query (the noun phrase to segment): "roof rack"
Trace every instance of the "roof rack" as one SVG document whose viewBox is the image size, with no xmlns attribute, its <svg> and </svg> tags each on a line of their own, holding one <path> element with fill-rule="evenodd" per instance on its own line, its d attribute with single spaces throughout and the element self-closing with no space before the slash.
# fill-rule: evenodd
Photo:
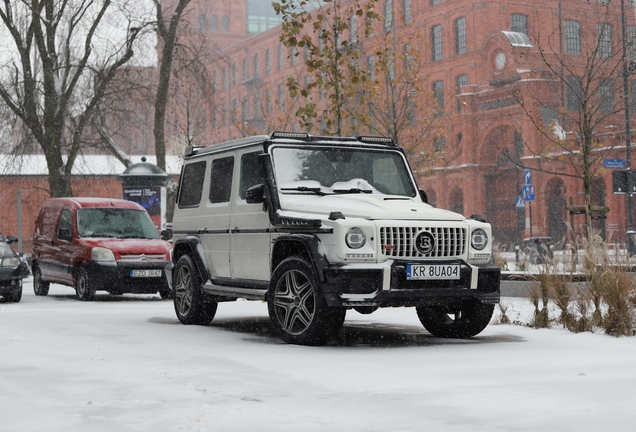
<svg viewBox="0 0 636 432">
<path fill-rule="evenodd" d="M 306 141 L 311 141 L 328 140 L 332 139 L 336 140 L 357 141 L 365 143 L 395 146 L 396 145 L 393 139 L 389 137 L 377 136 L 368 136 L 346 137 L 317 136 L 313 136 L 307 133 L 299 132 L 292 132 L 276 131 L 271 134 L 271 139 L 280 138 L 296 139 Z"/>
</svg>

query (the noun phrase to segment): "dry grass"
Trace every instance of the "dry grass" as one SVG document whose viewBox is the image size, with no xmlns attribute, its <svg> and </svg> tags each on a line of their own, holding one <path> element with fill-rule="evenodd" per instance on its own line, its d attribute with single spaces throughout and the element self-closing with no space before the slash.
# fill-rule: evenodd
<svg viewBox="0 0 636 432">
<path fill-rule="evenodd" d="M 510 305 L 504 305 L 501 301 L 498 305 L 499 310 L 499 314 L 495 319 L 492 324 L 499 325 L 511 324 L 511 322 L 508 316 L 507 317 L 507 313 L 509 306 Z"/>
<path fill-rule="evenodd" d="M 501 251 L 501 245 L 498 243 L 494 243 L 492 251 L 494 264 L 502 270 L 508 270 L 508 266 L 506 261 L 503 257 Z"/>
</svg>

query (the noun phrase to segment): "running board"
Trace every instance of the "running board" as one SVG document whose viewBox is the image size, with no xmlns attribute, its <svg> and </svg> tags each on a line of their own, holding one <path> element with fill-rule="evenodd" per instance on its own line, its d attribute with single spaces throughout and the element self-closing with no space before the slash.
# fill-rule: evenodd
<svg viewBox="0 0 636 432">
<path fill-rule="evenodd" d="M 207 283 L 202 286 L 203 291 L 207 294 L 229 297 L 243 298 L 249 300 L 256 300 L 265 301 L 266 299 L 267 289 L 258 289 L 234 287 L 221 286 Z"/>
</svg>

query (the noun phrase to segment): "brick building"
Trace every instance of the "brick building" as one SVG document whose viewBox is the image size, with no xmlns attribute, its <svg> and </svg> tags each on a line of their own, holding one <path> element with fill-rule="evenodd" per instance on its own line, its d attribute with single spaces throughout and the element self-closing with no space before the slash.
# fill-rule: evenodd
<svg viewBox="0 0 636 432">
<path fill-rule="evenodd" d="M 493 225 L 497 241 L 511 245 L 528 236 L 551 236 L 557 241 L 566 235 L 569 217 L 565 207 L 570 202 L 578 206 L 585 203 L 582 180 L 567 176 L 576 174 L 577 166 L 539 157 L 539 150 L 560 139 L 580 145 L 574 125 L 565 119 L 573 116 L 572 87 L 555 75 L 566 66 L 573 64 L 563 75 L 585 76 L 587 60 L 596 56 L 610 59 L 600 67 L 607 71 L 599 88 L 599 102 L 609 114 L 602 117 L 595 126 L 594 139 L 602 158 L 625 158 L 625 131 L 621 71 L 621 10 L 619 1 L 547 0 L 501 1 L 439 0 L 381 0 L 377 4 L 383 16 L 376 24 L 374 36 L 379 39 L 389 34 L 412 33 L 427 62 L 423 72 L 440 109 L 446 114 L 439 129 L 430 131 L 430 144 L 436 150 L 434 167 L 416 172 L 417 179 L 435 205 L 466 214 L 483 214 Z M 280 26 L 253 33 L 248 30 L 248 2 L 232 2 L 245 5 L 242 40 L 213 36 L 220 55 L 208 64 L 214 90 L 205 126 L 192 134 L 203 145 L 280 128 L 283 115 L 289 120 L 281 125 L 288 130 L 298 130 L 299 126 L 289 115 L 289 97 L 285 83 L 290 74 L 302 78 L 304 71 L 303 53 L 293 52 L 279 42 Z M 626 221 L 626 198 L 612 194 L 611 171 L 597 164 L 592 189 L 592 204 L 610 206 L 606 219 L 595 219 L 593 223 L 611 241 L 625 241 Z M 515 205 L 524 182 L 520 165 L 533 169 L 534 202 L 522 210 Z M 629 42 L 636 33 L 633 2 L 626 0 L 627 37 Z M 202 20 L 203 14 L 220 14 L 210 3 L 196 2 L 197 13 L 188 15 Z M 575 229 L 581 235 L 585 228 L 585 217 L 575 216 Z M 557 129 L 552 137 L 538 129 Z M 632 48 L 628 45 L 628 56 L 633 57 Z"/>
</svg>

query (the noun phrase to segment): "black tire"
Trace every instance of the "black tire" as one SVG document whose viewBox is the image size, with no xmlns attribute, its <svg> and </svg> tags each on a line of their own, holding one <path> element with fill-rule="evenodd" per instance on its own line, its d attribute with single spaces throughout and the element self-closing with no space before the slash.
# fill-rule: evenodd
<svg viewBox="0 0 636 432">
<path fill-rule="evenodd" d="M 50 283 L 42 280 L 42 276 L 41 271 L 37 265 L 33 265 L 32 274 L 33 272 L 33 286 L 34 292 L 36 296 L 45 296 L 49 294 Z"/>
<path fill-rule="evenodd" d="M 451 308 L 439 306 L 433 307 L 417 307 L 416 309 L 419 320 L 427 331 L 436 337 L 449 338 L 459 338 L 463 339 L 472 337 L 478 334 L 485 329 L 493 315 L 494 309 L 494 305 L 488 305 L 482 304 L 477 301 L 470 301 L 458 307 Z"/>
<path fill-rule="evenodd" d="M 201 288 L 202 282 L 199 273 L 190 256 L 184 255 L 178 261 L 173 273 L 174 301 L 174 306 L 176 314 L 180 322 L 184 324 L 188 324 L 207 325 L 212 321 L 217 311 L 218 303 L 209 296 L 202 292 Z"/>
<path fill-rule="evenodd" d="M 320 286 L 313 267 L 302 258 L 298 257 L 291 257 L 282 261 L 273 272 L 267 297 L 270 320 L 283 341 L 293 344 L 318 346 L 325 344 L 341 327 L 345 317 L 346 310 L 342 308 L 328 308 L 320 290 Z"/>
<path fill-rule="evenodd" d="M 83 301 L 90 301 L 94 300 L 96 291 L 94 286 L 91 282 L 88 273 L 82 268 L 77 268 L 75 276 L 75 287 L 76 291 L 77 299 Z"/>
<path fill-rule="evenodd" d="M 16 303 L 20 301 L 22 296 L 22 286 L 19 287 L 21 288 L 17 291 L 13 293 L 6 295 L 5 298 L 7 302 L 12 302 Z"/>
</svg>

